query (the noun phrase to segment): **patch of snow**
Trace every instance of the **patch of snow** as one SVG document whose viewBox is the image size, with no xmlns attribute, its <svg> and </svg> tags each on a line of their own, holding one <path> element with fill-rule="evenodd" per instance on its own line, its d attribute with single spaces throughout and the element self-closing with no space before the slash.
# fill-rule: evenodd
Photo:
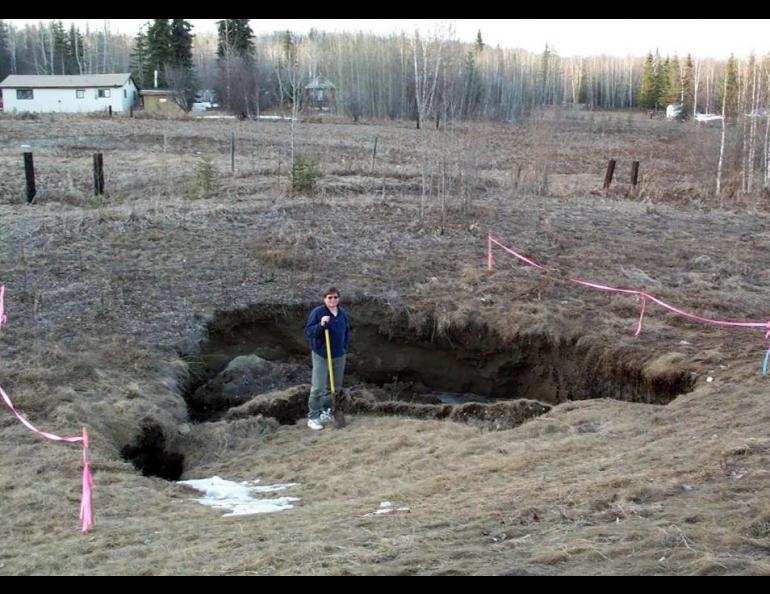
<svg viewBox="0 0 770 594">
<path fill-rule="evenodd" d="M 285 490 L 298 485 L 298 483 L 290 483 L 270 485 L 259 485 L 259 480 L 236 483 L 215 476 L 208 479 L 203 479 L 179 481 L 180 484 L 188 485 L 194 489 L 203 492 L 204 496 L 195 500 L 201 504 L 220 509 L 231 510 L 222 517 L 277 512 L 293 508 L 292 503 L 301 499 L 287 496 L 272 499 L 256 498 L 251 495 L 259 493 L 268 493 Z"/>
<path fill-rule="evenodd" d="M 699 122 L 706 122 L 719 120 L 723 119 L 721 115 L 711 114 L 705 114 L 695 113 L 695 120 Z"/>
<path fill-rule="evenodd" d="M 382 501 L 378 509 L 372 513 L 366 514 L 367 516 L 382 515 L 397 512 L 410 512 L 410 507 L 403 507 L 395 508 L 390 501 Z"/>
</svg>

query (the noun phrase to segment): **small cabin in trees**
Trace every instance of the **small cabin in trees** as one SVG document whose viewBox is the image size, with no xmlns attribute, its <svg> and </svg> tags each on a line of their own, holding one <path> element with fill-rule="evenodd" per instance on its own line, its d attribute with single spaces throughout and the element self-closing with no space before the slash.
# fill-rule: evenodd
<svg viewBox="0 0 770 594">
<path fill-rule="evenodd" d="M 316 76 L 305 86 L 303 102 L 306 108 L 322 111 L 327 111 L 335 105 L 336 86 L 323 76 Z"/>
</svg>

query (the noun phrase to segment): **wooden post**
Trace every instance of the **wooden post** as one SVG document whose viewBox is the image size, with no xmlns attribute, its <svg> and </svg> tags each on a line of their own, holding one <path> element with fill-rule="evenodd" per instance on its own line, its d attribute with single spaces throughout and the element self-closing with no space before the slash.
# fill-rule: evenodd
<svg viewBox="0 0 770 594">
<path fill-rule="evenodd" d="M 230 146 L 231 166 L 231 173 L 234 174 L 235 152 L 235 133 L 231 132 Z"/>
<path fill-rule="evenodd" d="M 33 156 L 32 152 L 23 152 L 24 160 L 24 164 L 26 183 L 27 202 L 31 203 L 36 194 L 35 175 L 34 171 Z"/>
<path fill-rule="evenodd" d="M 611 183 L 613 178 L 616 161 L 611 159 L 609 160 L 603 186 L 603 189 L 609 189 Z"/>
<path fill-rule="evenodd" d="M 639 161 L 632 161 L 631 178 L 631 184 L 634 188 L 637 186 L 640 163 Z"/>
<path fill-rule="evenodd" d="M 373 172 L 374 171 L 375 163 L 376 159 L 377 149 L 378 136 L 375 136 L 372 157 L 371 171 Z"/>
<path fill-rule="evenodd" d="M 108 106 L 108 113 L 109 117 L 112 117 L 112 106 L 110 106 L 112 105 Z"/>
<path fill-rule="evenodd" d="M 93 167 L 94 189 L 95 195 L 102 195 L 104 192 L 104 183 L 103 160 L 103 155 L 100 153 L 93 153 Z"/>
</svg>

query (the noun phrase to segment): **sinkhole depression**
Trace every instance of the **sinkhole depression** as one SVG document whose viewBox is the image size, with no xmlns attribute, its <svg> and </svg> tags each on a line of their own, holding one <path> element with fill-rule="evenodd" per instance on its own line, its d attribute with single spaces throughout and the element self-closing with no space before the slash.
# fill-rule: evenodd
<svg viewBox="0 0 770 594">
<path fill-rule="evenodd" d="M 344 382 L 344 407 L 347 412 L 475 422 L 492 429 L 506 429 L 549 411 L 553 405 L 572 400 L 606 398 L 663 405 L 694 388 L 694 377 L 684 365 L 645 365 L 640 353 L 612 350 L 611 342 L 589 335 L 562 339 L 535 333 L 505 339 L 487 325 L 465 325 L 438 332 L 436 322 L 429 315 L 421 318 L 370 298 L 343 304 L 350 317 L 352 335 Z M 182 352 L 190 372 L 181 388 L 191 420 L 198 423 L 224 419 L 229 420 L 262 414 L 286 426 L 306 417 L 311 367 L 309 349 L 303 330 L 309 312 L 315 304 L 286 304 L 262 303 L 240 310 L 217 313 L 209 324 L 207 335 L 192 352 Z M 175 480 L 183 473 L 184 458 L 166 445 L 161 427 L 148 422 L 133 441 L 122 448 L 122 455 L 145 474 Z"/>
<path fill-rule="evenodd" d="M 468 325 L 437 332 L 435 321 L 428 316 L 415 327 L 414 318 L 405 310 L 395 311 L 386 304 L 369 299 L 343 304 L 350 316 L 352 337 L 343 386 L 353 395 L 358 387 L 373 388 L 379 400 L 441 405 L 461 405 L 468 402 L 492 403 L 504 401 L 533 400 L 549 405 L 592 398 L 610 398 L 663 405 L 693 388 L 694 380 L 686 367 L 645 368 L 637 353 L 613 352 L 605 340 L 560 339 L 535 333 L 504 340 L 488 325 Z M 292 305 L 259 304 L 240 311 L 220 313 L 210 322 L 208 336 L 197 352 L 186 355 L 192 373 L 183 391 L 192 418 L 198 422 L 221 416 L 223 412 L 263 392 L 310 383 L 310 352 L 303 331 L 307 316 L 314 304 Z M 281 422 L 293 422 L 305 414 L 297 410 L 295 419 L 283 418 Z"/>
</svg>

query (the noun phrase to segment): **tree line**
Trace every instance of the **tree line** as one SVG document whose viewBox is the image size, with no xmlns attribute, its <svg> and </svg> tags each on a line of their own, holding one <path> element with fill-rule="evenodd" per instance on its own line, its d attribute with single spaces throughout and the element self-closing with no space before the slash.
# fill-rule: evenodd
<svg viewBox="0 0 770 594">
<path fill-rule="evenodd" d="M 135 37 L 111 33 L 107 21 L 101 30 L 66 28 L 60 20 L 17 28 L 0 20 L 0 80 L 8 74 L 89 74 L 130 71 L 140 88 L 150 88 L 156 86 L 178 89 L 183 107 L 189 108 L 196 89 L 215 89 L 222 107 L 250 116 L 271 109 L 290 109 L 303 98 L 302 87 L 319 74 L 335 84 L 334 109 L 355 117 L 413 119 L 420 125 L 458 120 L 519 120 L 538 107 L 567 105 L 595 109 L 661 109 L 670 103 L 680 103 L 685 118 L 697 112 L 720 112 L 724 95 L 727 117 L 750 112 L 753 107 L 770 105 L 770 57 L 720 61 L 695 57 L 661 56 L 656 50 L 645 57 L 561 56 L 555 47 L 546 46 L 542 52 L 488 46 L 480 30 L 473 44 L 459 42 L 449 29 L 410 34 L 329 33 L 312 30 L 304 36 L 287 31 L 255 36 L 247 19 L 218 20 L 216 33 L 195 34 L 185 19 L 152 19 Z"/>
</svg>

